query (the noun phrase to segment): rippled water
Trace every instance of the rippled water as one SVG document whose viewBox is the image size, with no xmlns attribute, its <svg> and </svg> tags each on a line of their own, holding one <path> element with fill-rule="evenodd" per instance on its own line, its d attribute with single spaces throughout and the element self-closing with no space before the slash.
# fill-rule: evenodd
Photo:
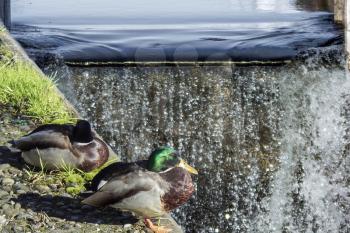
<svg viewBox="0 0 350 233">
<path fill-rule="evenodd" d="M 324 11 L 331 8 L 328 0 L 303 1 L 299 0 L 275 0 L 271 1 L 261 0 L 223 0 L 219 1 L 203 0 L 151 0 L 147 1 L 137 0 L 122 1 L 106 0 L 100 0 L 96 7 L 96 1 L 88 0 L 71 1 L 65 0 L 60 1 L 50 0 L 16 0 L 13 5 L 13 19 L 14 25 L 12 33 L 29 51 L 39 53 L 52 53 L 63 58 L 67 63 L 102 62 L 151 62 L 174 61 L 276 61 L 293 59 L 297 53 L 311 47 L 321 47 L 341 42 L 341 31 L 332 23 L 332 15 Z"/>
<path fill-rule="evenodd" d="M 124 159 L 129 161 L 147 157 L 151 150 L 158 145 L 169 144 L 179 149 L 184 157 L 200 171 L 200 175 L 196 178 L 197 192 L 187 205 L 174 212 L 174 216 L 188 232 L 349 232 L 349 167 L 348 148 L 350 79 L 346 75 L 341 55 L 330 57 L 315 54 L 312 58 L 277 67 L 194 66 L 190 67 L 70 67 L 56 68 L 59 86 L 85 117 L 92 121 L 96 128 Z"/>
</svg>

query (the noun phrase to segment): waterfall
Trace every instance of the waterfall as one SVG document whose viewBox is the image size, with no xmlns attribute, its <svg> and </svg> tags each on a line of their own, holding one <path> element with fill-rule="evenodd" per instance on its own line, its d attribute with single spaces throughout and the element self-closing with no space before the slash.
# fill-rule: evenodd
<svg viewBox="0 0 350 233">
<path fill-rule="evenodd" d="M 283 66 L 248 66 L 244 67 L 225 65 L 221 66 L 81 67 L 53 67 L 59 78 L 58 85 L 84 116 L 91 121 L 96 129 L 114 148 L 123 160 L 130 161 L 147 157 L 156 146 L 167 144 L 176 147 L 185 159 L 201 172 L 196 179 L 196 193 L 188 203 L 173 213 L 178 222 L 189 232 L 339 232 L 349 232 L 349 159 L 347 155 L 349 150 L 350 102 L 350 81 L 345 72 L 343 56 L 328 50 L 327 55 L 317 53 Z"/>
</svg>

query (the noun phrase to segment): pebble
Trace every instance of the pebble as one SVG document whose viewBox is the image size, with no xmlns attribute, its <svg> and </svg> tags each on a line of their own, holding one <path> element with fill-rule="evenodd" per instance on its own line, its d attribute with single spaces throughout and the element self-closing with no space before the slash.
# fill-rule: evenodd
<svg viewBox="0 0 350 233">
<path fill-rule="evenodd" d="M 71 213 L 76 214 L 80 214 L 81 212 L 81 210 L 79 209 L 73 209 L 71 212 Z"/>
<path fill-rule="evenodd" d="M 63 202 L 57 202 L 56 205 L 59 206 L 64 206 L 66 204 Z"/>
<path fill-rule="evenodd" d="M 55 216 L 60 217 L 65 217 L 66 216 L 66 212 L 65 212 L 58 210 L 59 211 L 55 211 Z"/>
<path fill-rule="evenodd" d="M 95 208 L 93 207 L 88 205 L 84 205 L 80 208 L 83 210 L 91 210 Z"/>
<path fill-rule="evenodd" d="M 4 197 L 5 196 L 9 195 L 9 193 L 3 190 L 0 190 L 0 198 Z"/>
<path fill-rule="evenodd" d="M 27 191 L 20 189 L 18 190 L 16 190 L 16 194 L 20 194 L 19 195 L 27 193 Z"/>
<path fill-rule="evenodd" d="M 16 175 L 20 175 L 22 173 L 19 169 L 12 167 L 11 166 L 8 170 L 10 174 Z"/>
<path fill-rule="evenodd" d="M 6 221 L 5 215 L 0 215 L 0 226 L 5 224 L 7 220 Z"/>
<path fill-rule="evenodd" d="M 30 127 L 27 125 L 20 125 L 19 128 L 21 130 L 25 132 L 26 132 L 30 131 Z"/>
<path fill-rule="evenodd" d="M 54 191 L 58 190 L 57 189 L 57 185 L 55 184 L 50 184 L 48 185 L 49 187 L 50 188 Z"/>
<path fill-rule="evenodd" d="M 67 193 L 64 193 L 60 195 L 63 197 L 73 197 L 71 195 Z"/>
<path fill-rule="evenodd" d="M 29 187 L 21 183 L 17 183 L 12 187 L 16 190 L 22 190 L 28 192 L 30 190 Z"/>
<path fill-rule="evenodd" d="M 10 164 L 0 164 L 0 171 L 2 171 L 6 170 L 11 167 Z"/>
<path fill-rule="evenodd" d="M 4 214 L 9 217 L 12 217 L 17 215 L 18 214 L 18 210 L 16 210 L 12 208 L 9 208 L 4 210 Z"/>
<path fill-rule="evenodd" d="M 23 232 L 23 227 L 19 226 L 15 226 L 14 229 L 16 232 Z"/>
<path fill-rule="evenodd" d="M 122 227 L 125 229 L 128 229 L 132 227 L 132 225 L 130 224 L 126 224 Z"/>
<path fill-rule="evenodd" d="M 9 209 L 11 206 L 8 204 L 4 204 L 2 207 L 3 210 Z"/>
<path fill-rule="evenodd" d="M 14 207 L 16 210 L 22 209 L 21 208 L 21 204 L 20 203 L 16 203 Z"/>
<path fill-rule="evenodd" d="M 48 186 L 44 185 L 36 185 L 35 187 L 39 192 L 46 193 L 51 191 L 51 190 Z"/>
<path fill-rule="evenodd" d="M 10 194 L 13 193 L 12 186 L 10 185 L 4 185 L 6 186 L 2 186 L 2 189 L 5 191 L 9 192 Z"/>
<path fill-rule="evenodd" d="M 5 178 L 3 178 L 2 181 L 2 185 L 5 186 L 11 186 L 16 182 L 12 179 L 7 177 Z"/>
</svg>

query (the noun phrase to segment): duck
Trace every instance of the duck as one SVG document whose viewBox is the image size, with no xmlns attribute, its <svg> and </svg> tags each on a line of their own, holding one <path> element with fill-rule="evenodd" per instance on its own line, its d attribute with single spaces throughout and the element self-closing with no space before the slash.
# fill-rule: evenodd
<svg viewBox="0 0 350 233">
<path fill-rule="evenodd" d="M 103 165 L 109 159 L 109 148 L 106 142 L 101 139 L 92 131 L 90 123 L 88 121 L 79 119 L 74 126 L 74 124 L 46 124 L 38 127 L 28 134 L 16 140 L 9 141 L 12 147 L 21 151 L 21 155 L 25 162 L 33 166 L 50 170 L 57 170 L 71 168 L 76 168 L 86 172 L 93 170 Z"/>
<path fill-rule="evenodd" d="M 101 170 L 91 181 L 90 189 L 95 192 L 92 195 L 84 199 L 81 203 L 96 207 L 104 207 L 109 206 L 121 210 L 133 212 L 138 218 L 143 218 L 146 226 L 156 233 L 163 233 L 170 232 L 170 229 L 161 226 L 157 226 L 150 220 L 153 218 L 159 218 L 168 214 L 169 212 L 187 202 L 195 190 L 191 175 L 192 174 L 198 175 L 198 171 L 181 158 L 175 149 L 168 146 L 158 148 L 152 152 L 148 159 L 129 163 L 123 162 L 118 162 L 110 165 Z"/>
</svg>

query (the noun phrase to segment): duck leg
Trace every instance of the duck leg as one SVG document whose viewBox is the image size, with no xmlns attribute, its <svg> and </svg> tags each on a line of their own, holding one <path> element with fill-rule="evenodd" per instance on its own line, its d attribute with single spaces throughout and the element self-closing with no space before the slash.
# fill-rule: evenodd
<svg viewBox="0 0 350 233">
<path fill-rule="evenodd" d="M 147 218 L 145 218 L 144 221 L 145 225 L 155 233 L 170 233 L 171 231 L 171 229 L 168 229 L 164 227 L 160 226 L 155 226 L 151 220 Z"/>
</svg>

